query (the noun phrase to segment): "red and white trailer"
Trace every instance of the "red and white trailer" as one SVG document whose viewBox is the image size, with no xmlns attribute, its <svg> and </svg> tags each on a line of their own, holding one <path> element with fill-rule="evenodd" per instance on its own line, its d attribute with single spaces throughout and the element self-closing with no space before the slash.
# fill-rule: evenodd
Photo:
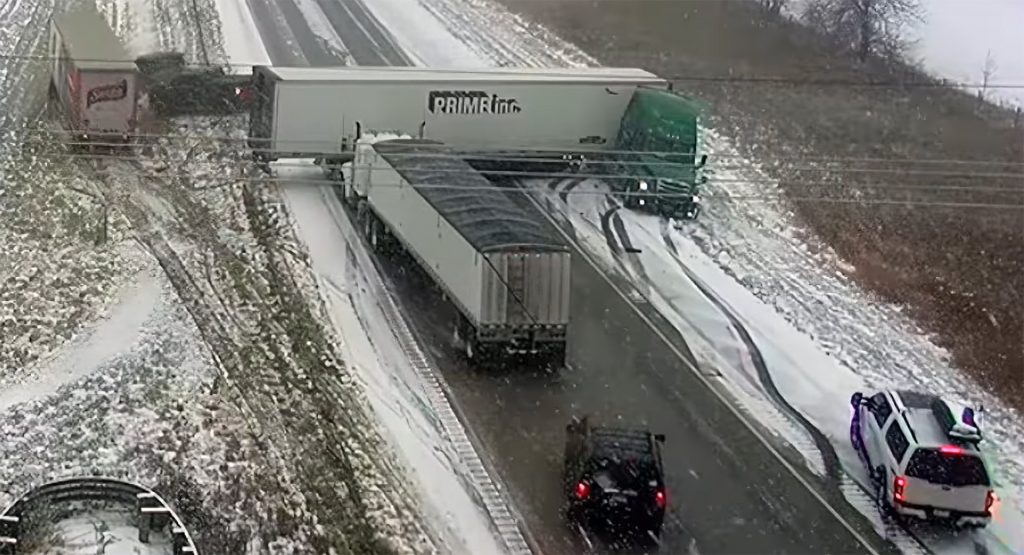
<svg viewBox="0 0 1024 555">
<path fill-rule="evenodd" d="M 137 67 L 132 58 L 105 20 L 91 3 L 79 2 L 52 19 L 48 52 L 52 60 L 50 96 L 57 101 L 71 132 L 69 141 L 105 144 L 129 142 L 135 133 L 138 115 L 139 80 Z"/>
</svg>

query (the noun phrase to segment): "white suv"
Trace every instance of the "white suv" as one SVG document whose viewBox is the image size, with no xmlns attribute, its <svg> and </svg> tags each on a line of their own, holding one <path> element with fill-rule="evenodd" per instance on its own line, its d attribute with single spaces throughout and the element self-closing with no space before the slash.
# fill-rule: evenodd
<svg viewBox="0 0 1024 555">
<path fill-rule="evenodd" d="M 896 516 L 912 516 L 927 520 L 945 520 L 958 526 L 980 528 L 989 524 L 995 497 L 988 470 L 978 446 L 981 436 L 973 409 L 956 405 L 936 396 L 906 391 L 883 391 L 869 397 L 857 392 L 850 398 L 854 411 L 851 427 L 851 442 L 869 468 L 880 508 Z"/>
</svg>

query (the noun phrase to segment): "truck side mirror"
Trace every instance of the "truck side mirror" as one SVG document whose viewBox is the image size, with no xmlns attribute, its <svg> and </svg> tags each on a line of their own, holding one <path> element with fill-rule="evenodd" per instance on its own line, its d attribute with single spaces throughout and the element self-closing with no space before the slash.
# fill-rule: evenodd
<svg viewBox="0 0 1024 555">
<path fill-rule="evenodd" d="M 655 440 L 659 442 L 660 443 L 664 443 L 666 439 L 666 438 L 665 434 L 660 433 L 654 435 Z"/>
</svg>

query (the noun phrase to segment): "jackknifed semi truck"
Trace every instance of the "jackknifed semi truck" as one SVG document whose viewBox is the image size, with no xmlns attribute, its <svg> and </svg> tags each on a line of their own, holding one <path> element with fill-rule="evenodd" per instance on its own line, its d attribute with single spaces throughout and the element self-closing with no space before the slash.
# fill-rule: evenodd
<svg viewBox="0 0 1024 555">
<path fill-rule="evenodd" d="M 379 251 L 401 250 L 410 255 L 458 310 L 458 318 L 452 324 L 452 340 L 468 359 L 491 360 L 509 355 L 540 355 L 558 366 L 564 363 L 570 308 L 570 249 L 544 216 L 510 197 L 438 141 L 401 136 L 364 134 L 354 145 L 354 159 L 342 165 L 341 197 L 355 212 L 357 222 L 372 249 Z"/>
<path fill-rule="evenodd" d="M 249 143 L 257 159 L 269 162 L 281 158 L 315 158 L 326 163 L 351 159 L 355 142 L 363 132 L 388 132 L 438 140 L 454 148 L 563 150 L 610 148 L 616 139 L 624 111 L 638 87 L 668 88 L 666 80 L 643 70 L 627 68 L 513 69 L 448 70 L 411 67 L 382 67 L 325 68 L 256 66 L 253 70 L 253 103 L 251 107 Z"/>
<path fill-rule="evenodd" d="M 694 218 L 699 211 L 699 163 L 696 157 L 699 109 L 693 101 L 672 92 L 669 81 L 643 70 L 631 68 L 506 68 L 463 70 L 398 67 L 311 68 L 255 66 L 253 72 L 249 143 L 254 158 L 265 164 L 281 158 L 312 158 L 337 180 L 341 164 L 353 158 L 356 141 L 365 133 L 388 132 L 441 141 L 445 146 L 464 151 L 468 162 L 485 174 L 554 175 L 573 167 L 580 168 L 584 159 L 604 160 L 604 164 L 587 164 L 593 173 L 606 174 L 608 183 L 625 198 L 630 207 L 681 219 Z"/>
</svg>

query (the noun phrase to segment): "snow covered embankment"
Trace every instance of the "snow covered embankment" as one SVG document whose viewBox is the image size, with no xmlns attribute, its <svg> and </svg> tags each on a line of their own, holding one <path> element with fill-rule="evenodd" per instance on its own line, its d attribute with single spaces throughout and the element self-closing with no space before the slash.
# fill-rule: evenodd
<svg viewBox="0 0 1024 555">
<path fill-rule="evenodd" d="M 346 551 L 362 552 L 385 548 L 401 553 L 435 552 L 417 520 L 416 500 L 404 494 L 402 476 L 395 476 L 358 388 L 354 386 L 330 337 L 303 295 L 295 267 L 305 263 L 288 234 L 279 205 L 239 172 L 248 165 L 238 163 L 236 144 L 201 138 L 242 132 L 239 123 L 228 118 L 213 125 L 206 119 L 182 120 L 172 139 L 161 140 L 154 160 L 142 162 L 141 168 L 119 165 L 110 167 L 115 184 L 128 194 L 119 205 L 129 215 L 144 244 L 161 262 L 214 354 L 230 392 L 278 468 L 285 470 L 266 478 L 277 502 L 299 499 L 301 506 L 286 513 L 274 512 L 285 520 L 269 524 L 262 536 L 262 545 L 273 545 L 275 527 L 284 536 L 292 521 L 306 531 L 289 535 L 315 551 L 347 545 Z"/>
</svg>

